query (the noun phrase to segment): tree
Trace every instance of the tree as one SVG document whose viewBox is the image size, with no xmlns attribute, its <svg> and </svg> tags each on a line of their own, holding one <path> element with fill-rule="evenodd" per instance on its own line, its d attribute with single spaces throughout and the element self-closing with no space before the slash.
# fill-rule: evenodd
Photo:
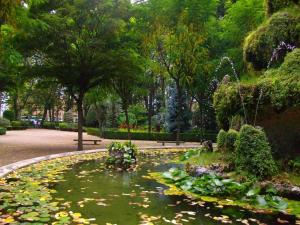
<svg viewBox="0 0 300 225">
<path fill-rule="evenodd" d="M 32 49 L 32 57 L 36 60 L 31 65 L 31 71 L 39 76 L 55 77 L 67 90 L 76 102 L 78 113 L 78 150 L 83 150 L 82 137 L 84 116 L 83 107 L 83 100 L 86 93 L 92 88 L 104 84 L 112 78 L 113 71 L 118 69 L 115 60 L 119 49 L 124 45 L 124 41 L 121 37 L 125 35 L 124 28 L 126 23 L 129 19 L 128 15 L 130 4 L 128 0 L 117 1 L 107 0 L 99 2 L 97 1 L 81 0 L 72 2 L 66 1 L 46 1 L 39 4 L 35 4 L 31 5 L 30 12 L 32 18 L 39 18 L 39 23 L 43 25 L 39 27 L 32 27 L 32 33 L 26 47 L 33 42 L 35 46 Z"/>
<path fill-rule="evenodd" d="M 141 77 L 142 71 L 140 65 L 139 67 L 140 62 L 139 58 L 135 52 L 131 52 L 124 49 L 124 51 L 119 51 L 120 55 L 116 58 L 118 58 L 117 64 L 119 69 L 116 75 L 112 80 L 112 86 L 115 92 L 120 97 L 121 101 L 121 106 L 124 113 L 127 127 L 128 135 L 128 139 L 131 140 L 131 133 L 129 117 L 128 109 L 132 102 L 134 94 L 136 93 L 141 82 Z"/>
<path fill-rule="evenodd" d="M 86 98 L 87 104 L 91 105 L 90 112 L 90 114 L 93 110 L 95 114 L 98 122 L 98 126 L 100 131 L 100 136 L 102 135 L 104 126 L 107 119 L 108 107 L 109 93 L 107 89 L 104 89 L 100 87 L 96 87 L 92 89 L 87 93 Z"/>
<path fill-rule="evenodd" d="M 179 97 L 181 98 L 182 106 L 181 110 L 179 110 L 178 109 L 178 94 L 175 85 L 170 85 L 168 92 L 167 109 L 166 121 L 166 125 L 168 132 L 174 133 L 177 134 L 178 124 L 180 125 L 180 132 L 184 132 L 190 129 L 191 125 L 190 123 L 191 117 L 191 113 L 189 109 L 188 104 L 187 92 L 185 90 L 184 93 Z"/>
<path fill-rule="evenodd" d="M 202 56 L 206 54 L 206 50 L 201 46 L 204 40 L 200 35 L 193 32 L 192 27 L 188 27 L 184 25 L 178 26 L 176 30 L 164 36 L 162 40 L 157 40 L 157 57 L 159 61 L 175 84 L 177 97 L 177 104 L 178 116 L 182 114 L 183 104 L 182 97 L 184 94 L 184 88 L 192 81 L 196 74 L 197 70 L 197 64 L 199 60 Z M 179 140 L 179 135 L 183 128 L 180 125 L 180 119 L 179 117 L 176 119 L 177 123 L 177 140 Z"/>
</svg>

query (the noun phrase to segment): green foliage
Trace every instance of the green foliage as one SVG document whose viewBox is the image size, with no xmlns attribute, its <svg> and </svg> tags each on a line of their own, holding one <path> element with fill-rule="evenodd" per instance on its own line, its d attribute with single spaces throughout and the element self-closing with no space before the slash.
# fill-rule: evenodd
<svg viewBox="0 0 300 225">
<path fill-rule="evenodd" d="M 227 132 L 222 129 L 221 129 L 218 134 L 217 139 L 217 146 L 218 150 L 224 150 L 226 146 L 225 147 L 226 141 Z"/>
<path fill-rule="evenodd" d="M 168 132 L 172 133 L 176 133 L 179 127 L 180 132 L 182 133 L 188 131 L 191 127 L 190 121 L 191 119 L 191 114 L 190 110 L 188 106 L 188 99 L 187 92 L 185 91 L 179 96 L 178 95 L 178 91 L 173 84 L 169 88 L 168 94 L 167 107 L 166 119 L 166 123 L 165 125 Z M 179 99 L 180 97 L 180 102 L 181 108 L 180 110 L 178 109 L 179 105 Z"/>
<path fill-rule="evenodd" d="M 293 8 L 278 12 L 273 15 L 263 24 L 255 31 L 253 32 L 246 38 L 244 46 L 244 59 L 257 70 L 261 70 L 267 68 L 269 62 L 272 56 L 273 50 L 282 42 L 296 46 L 300 46 L 300 32 L 299 28 L 300 20 L 300 7 L 295 7 Z"/>
<path fill-rule="evenodd" d="M 5 127 L 5 128 L 10 126 L 11 125 L 9 120 L 5 118 L 0 117 L 0 127 Z"/>
<path fill-rule="evenodd" d="M 53 122 L 49 122 L 45 121 L 43 124 L 43 128 L 48 129 L 56 129 L 58 127 L 58 123 Z"/>
<path fill-rule="evenodd" d="M 259 180 L 264 178 L 269 177 L 277 173 L 278 170 L 272 155 L 271 149 L 266 136 L 263 130 L 254 127 L 249 125 L 244 125 L 241 130 L 236 143 L 236 156 L 235 165 L 239 171 L 245 171 L 250 174 L 256 176 Z"/>
<path fill-rule="evenodd" d="M 146 132 L 137 132 L 133 131 L 131 134 L 132 139 L 135 140 L 140 140 L 165 141 L 173 141 L 177 138 L 173 135 L 175 134 L 159 132 L 161 133 L 158 133 L 154 132 L 150 133 Z M 216 141 L 216 134 L 211 132 L 204 132 L 203 136 L 201 134 L 197 133 L 181 133 L 179 138 L 183 141 L 188 141 L 198 142 L 201 140 L 202 136 L 204 139 Z M 111 139 L 128 140 L 128 135 L 126 131 L 105 130 L 104 129 L 102 137 L 106 139 Z"/>
<path fill-rule="evenodd" d="M 265 5 L 266 11 L 269 16 L 278 11 L 284 8 L 286 8 L 299 3 L 299 0 L 265 0 Z"/>
<path fill-rule="evenodd" d="M 77 131 L 77 124 L 75 123 L 59 123 L 59 129 L 63 131 Z"/>
<path fill-rule="evenodd" d="M 131 105 L 128 110 L 128 112 L 134 115 L 136 119 L 137 126 L 145 124 L 147 120 L 147 113 L 145 108 L 144 105 L 140 104 L 134 104 L 136 105 Z"/>
<path fill-rule="evenodd" d="M 14 127 L 22 127 L 23 125 L 22 121 L 11 121 L 11 126 Z"/>
<path fill-rule="evenodd" d="M 251 31 L 259 26 L 263 22 L 265 13 L 264 14 L 263 0 L 239 0 L 227 7 L 226 13 L 220 23 L 222 30 L 219 34 L 221 41 L 222 46 L 221 47 L 225 54 L 224 54 L 232 59 L 235 64 L 237 71 L 241 71 L 245 70 L 245 64 L 243 60 L 243 52 L 241 48 L 245 38 Z M 222 75 L 228 74 L 232 73 L 230 66 L 225 67 L 225 64 L 222 68 Z M 231 2 L 230 0 L 226 2 Z M 215 33 L 217 32 L 213 31 Z"/>
<path fill-rule="evenodd" d="M 87 133 L 88 135 L 97 136 L 99 137 L 100 135 L 100 130 L 97 128 L 86 128 Z"/>
<path fill-rule="evenodd" d="M 95 109 L 93 108 L 94 107 L 90 108 L 86 116 L 85 121 L 85 125 L 89 127 L 98 127 L 98 123 L 97 116 Z"/>
<path fill-rule="evenodd" d="M 225 140 L 225 145 L 226 151 L 234 152 L 236 147 L 235 144 L 239 134 L 236 130 L 231 129 L 227 132 Z"/>
<path fill-rule="evenodd" d="M 122 128 L 126 128 L 126 118 L 125 113 L 120 113 L 120 114 L 117 119 L 118 121 L 119 126 Z M 128 113 L 129 120 L 129 124 L 131 127 L 135 127 L 137 124 L 137 120 L 135 114 L 131 113 Z"/>
<path fill-rule="evenodd" d="M 289 165 L 289 166 L 293 172 L 298 173 L 299 175 L 300 171 L 300 157 L 298 157 L 292 160 L 290 160 Z"/>
<path fill-rule="evenodd" d="M 69 123 L 73 123 L 74 122 L 73 119 L 73 112 L 74 111 L 70 110 L 66 112 L 64 112 L 64 119 L 63 117 L 64 122 Z"/>
<path fill-rule="evenodd" d="M 63 181 L 62 173 L 70 169 L 75 164 L 84 160 L 99 159 L 103 158 L 103 154 L 98 154 L 96 155 L 86 155 L 74 156 L 51 160 L 46 161 L 18 170 L 4 178 L 0 178 L 1 189 L 0 194 L 0 206 L 1 212 L 0 219 L 1 223 L 10 224 L 17 224 L 21 223 L 30 224 L 48 224 L 53 222 L 57 224 L 82 223 L 87 224 L 89 223 L 88 219 L 82 218 L 80 213 L 66 212 L 62 202 L 54 201 L 54 194 L 53 185 L 59 182 Z M 22 208 L 22 213 L 16 213 L 21 211 Z M 5 217 L 3 214 L 5 211 Z"/>
<path fill-rule="evenodd" d="M 137 154 L 137 147 L 130 142 L 127 142 L 123 144 L 118 142 L 112 142 L 108 148 L 109 155 L 107 159 L 106 158 L 106 163 L 108 166 L 112 166 L 115 168 L 117 168 L 125 170 L 129 169 L 134 165 L 136 164 L 137 160 L 136 156 Z"/>
<path fill-rule="evenodd" d="M 10 121 L 14 120 L 14 112 L 10 110 L 5 110 L 3 113 L 3 118 L 4 118 Z"/>
<path fill-rule="evenodd" d="M 270 107 L 277 112 L 282 112 L 290 108 L 295 107 L 300 104 L 300 79 L 299 75 L 300 67 L 299 60 L 300 62 L 300 49 L 296 49 L 286 56 L 283 64 L 279 68 L 266 71 L 264 75 L 258 78 L 253 84 L 251 83 L 241 84 L 241 90 L 245 105 L 248 122 L 254 120 L 255 111 L 261 90 L 263 93 L 260 103 L 264 105 L 264 108 Z M 238 89 L 238 85 L 234 83 L 230 83 L 228 84 L 222 84 L 217 90 L 214 95 L 214 106 L 218 122 L 220 127 L 227 129 L 230 127 L 230 123 L 229 118 L 239 115 L 243 115 L 241 99 Z M 265 110 L 259 108 L 260 112 Z M 263 113 L 270 113 L 267 111 Z"/>
<path fill-rule="evenodd" d="M 184 171 L 180 169 L 176 168 L 171 168 L 168 172 L 164 172 L 162 176 L 168 184 L 172 184 L 186 192 L 191 192 L 203 196 L 230 197 L 238 199 L 242 199 L 246 202 L 250 202 L 261 207 L 267 207 L 282 210 L 286 209 L 288 205 L 283 199 L 275 195 L 276 193 L 267 190 L 267 194 L 262 196 L 260 188 L 252 187 L 251 183 L 239 183 L 231 179 L 226 179 L 214 173 L 205 174 L 199 177 L 193 177 L 189 175 Z"/>
<path fill-rule="evenodd" d="M 200 154 L 201 150 L 202 149 L 189 149 L 189 150 L 185 152 L 185 153 L 180 156 L 180 161 L 185 161 L 196 156 Z"/>
<path fill-rule="evenodd" d="M 6 128 L 2 127 L 0 127 L 0 135 L 5 135 L 6 133 Z"/>
</svg>

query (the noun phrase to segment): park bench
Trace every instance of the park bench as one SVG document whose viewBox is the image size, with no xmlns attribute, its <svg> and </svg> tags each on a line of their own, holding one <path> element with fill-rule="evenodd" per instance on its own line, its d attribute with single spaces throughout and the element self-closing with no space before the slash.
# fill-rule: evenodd
<svg viewBox="0 0 300 225">
<path fill-rule="evenodd" d="M 182 141 L 157 141 L 157 143 L 162 143 L 163 146 L 165 146 L 165 143 L 176 143 L 177 146 L 181 145 L 179 144 L 183 144 L 186 142 Z"/>
<path fill-rule="evenodd" d="M 90 140 L 92 139 L 88 140 L 82 140 L 83 144 L 86 145 L 96 145 L 99 143 L 97 142 L 102 142 L 102 140 L 96 139 Z M 94 143 L 92 144 L 87 144 L 84 142 L 89 142 L 87 143 L 92 142 Z M 78 139 L 74 139 L 74 141 L 78 142 Z"/>
</svg>

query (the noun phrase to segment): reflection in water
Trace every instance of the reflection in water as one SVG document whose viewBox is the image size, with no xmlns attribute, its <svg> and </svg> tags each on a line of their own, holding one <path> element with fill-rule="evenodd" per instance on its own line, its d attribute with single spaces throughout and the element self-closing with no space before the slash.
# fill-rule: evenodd
<svg viewBox="0 0 300 225">
<path fill-rule="evenodd" d="M 57 184 L 55 188 L 58 192 L 55 197 L 64 199 L 70 207 L 65 210 L 76 212 L 80 212 L 84 218 L 91 218 L 91 223 L 100 225 L 113 224 L 124 225 L 155 224 L 159 225 L 166 224 L 212 225 L 221 224 L 222 221 L 232 224 L 279 224 L 278 217 L 280 216 L 283 221 L 289 219 L 288 224 L 295 224 L 295 219 L 288 217 L 284 218 L 284 215 L 265 215 L 257 214 L 235 207 L 229 207 L 219 208 L 211 204 L 202 203 L 198 204 L 183 196 L 166 196 L 163 192 L 167 187 L 145 177 L 150 172 L 156 172 L 169 170 L 170 168 L 178 165 L 166 163 L 170 156 L 163 157 L 146 158 L 139 163 L 139 169 L 135 172 L 130 173 L 126 172 L 105 171 L 103 162 L 97 161 L 92 161 L 78 164 L 73 167 L 73 169 L 65 173 L 65 182 Z"/>
</svg>

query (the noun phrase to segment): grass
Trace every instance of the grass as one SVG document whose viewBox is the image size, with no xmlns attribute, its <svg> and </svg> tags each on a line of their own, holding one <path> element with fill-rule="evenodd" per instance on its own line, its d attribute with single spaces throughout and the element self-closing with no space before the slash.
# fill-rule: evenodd
<svg viewBox="0 0 300 225">
<path fill-rule="evenodd" d="M 300 174 L 292 173 L 283 172 L 281 173 L 275 177 L 274 176 L 274 180 L 286 183 L 289 183 L 293 185 L 298 186 L 300 187 Z"/>
<path fill-rule="evenodd" d="M 227 157 L 227 155 L 223 153 L 219 152 L 204 152 L 199 155 L 192 157 L 184 162 L 184 163 L 188 163 L 194 165 L 208 166 L 214 163 L 224 163 L 224 162 Z"/>
</svg>

